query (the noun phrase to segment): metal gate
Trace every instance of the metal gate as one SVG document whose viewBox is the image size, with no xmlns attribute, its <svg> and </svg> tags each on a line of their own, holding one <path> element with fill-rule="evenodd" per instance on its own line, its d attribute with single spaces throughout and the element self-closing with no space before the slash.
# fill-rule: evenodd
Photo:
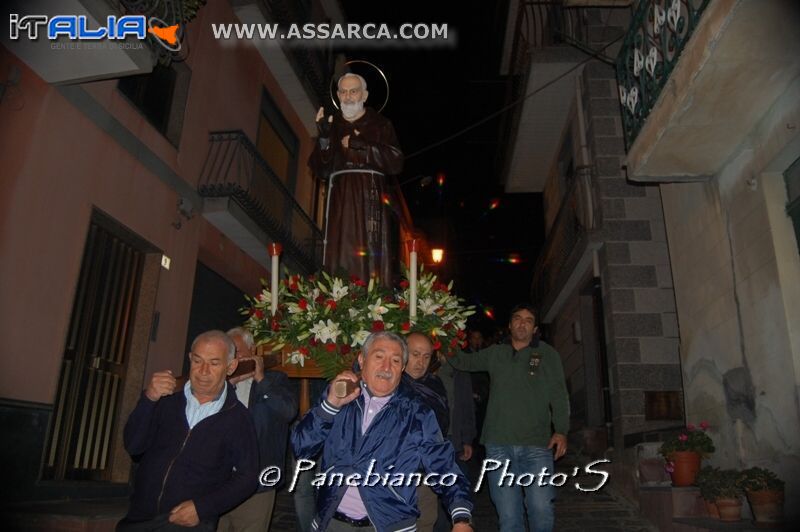
<svg viewBox="0 0 800 532">
<path fill-rule="evenodd" d="M 136 296 L 141 279 L 144 253 L 94 219 L 90 226 L 73 306 L 50 430 L 50 439 L 44 459 L 43 479 L 52 480 L 109 480 L 112 436 L 117 429 L 119 403 L 130 341 Z"/>
</svg>

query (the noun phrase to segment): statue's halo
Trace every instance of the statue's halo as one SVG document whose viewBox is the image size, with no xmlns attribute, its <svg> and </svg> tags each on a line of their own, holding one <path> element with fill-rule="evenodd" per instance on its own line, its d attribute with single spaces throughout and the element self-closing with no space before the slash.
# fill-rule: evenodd
<svg viewBox="0 0 800 532">
<path fill-rule="evenodd" d="M 362 64 L 370 66 L 377 72 L 384 83 L 386 88 L 386 95 L 383 103 L 378 110 L 378 114 L 385 108 L 388 102 L 390 90 L 388 80 L 385 74 L 379 67 L 369 61 L 361 60 L 351 60 L 345 63 L 345 67 L 348 67 L 354 64 Z M 337 98 L 335 95 L 338 87 L 336 86 L 339 76 L 331 79 L 329 90 L 330 99 L 334 107 L 338 110 L 339 106 Z"/>
</svg>

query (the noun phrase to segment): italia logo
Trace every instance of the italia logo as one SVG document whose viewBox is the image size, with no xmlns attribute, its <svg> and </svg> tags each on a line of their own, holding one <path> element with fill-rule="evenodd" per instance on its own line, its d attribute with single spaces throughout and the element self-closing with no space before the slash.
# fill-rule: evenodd
<svg viewBox="0 0 800 532">
<path fill-rule="evenodd" d="M 40 28 L 44 28 L 48 39 L 55 40 L 62 36 L 72 40 L 124 40 L 130 37 L 145 40 L 149 34 L 166 49 L 172 52 L 181 51 L 181 42 L 178 35 L 180 27 L 178 24 L 168 25 L 162 20 L 155 17 L 148 18 L 142 15 L 108 16 L 105 26 L 91 27 L 85 15 L 59 15 L 51 17 L 44 15 L 29 15 L 9 14 L 9 39 L 19 40 L 21 32 L 26 32 L 29 39 L 38 40 Z"/>
</svg>

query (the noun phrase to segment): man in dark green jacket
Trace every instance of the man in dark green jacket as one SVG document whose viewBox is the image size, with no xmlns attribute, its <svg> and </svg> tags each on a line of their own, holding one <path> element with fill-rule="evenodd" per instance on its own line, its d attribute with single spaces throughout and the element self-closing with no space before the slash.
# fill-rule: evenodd
<svg viewBox="0 0 800 532">
<path fill-rule="evenodd" d="M 490 374 L 491 384 L 487 413 L 481 439 L 486 448 L 486 460 L 482 469 L 486 471 L 491 497 L 498 512 L 500 532 L 517 532 L 524 529 L 524 509 L 526 505 L 530 532 L 544 532 L 553 530 L 555 489 L 548 481 L 554 470 L 554 452 L 556 461 L 565 454 L 567 447 L 567 434 L 569 427 L 569 402 L 560 355 L 552 347 L 538 339 L 535 311 L 530 304 L 520 304 L 512 309 L 510 324 L 510 342 L 494 345 L 474 353 L 460 353 L 450 360 L 454 367 L 468 371 L 486 371 Z M 523 485 L 526 504 L 523 506 Z M 544 467 L 547 474 L 541 475 Z"/>
</svg>

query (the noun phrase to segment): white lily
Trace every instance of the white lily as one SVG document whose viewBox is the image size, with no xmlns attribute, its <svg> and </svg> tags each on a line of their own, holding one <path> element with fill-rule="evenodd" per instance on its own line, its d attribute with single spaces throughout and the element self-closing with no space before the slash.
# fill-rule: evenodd
<svg viewBox="0 0 800 532">
<path fill-rule="evenodd" d="M 370 333 L 365 330 L 360 330 L 353 335 L 353 342 L 351 343 L 351 347 L 359 347 L 363 346 L 363 345 Z"/>
<path fill-rule="evenodd" d="M 336 277 L 333 281 L 331 292 L 331 296 L 334 301 L 339 301 L 343 297 L 347 295 L 349 290 L 348 286 L 344 285 L 342 280 Z"/>
<path fill-rule="evenodd" d="M 374 305 L 368 305 L 369 313 L 370 318 L 374 321 L 383 321 L 382 315 L 388 313 L 389 309 L 381 303 L 381 299 L 379 297 Z"/>
<path fill-rule="evenodd" d="M 321 320 L 311 328 L 311 332 L 315 335 L 315 339 L 321 343 L 325 343 L 329 341 L 335 342 L 337 337 L 341 332 L 337 324 L 328 319 L 326 323 Z"/>
<path fill-rule="evenodd" d="M 295 351 L 290 354 L 289 362 L 293 364 L 298 364 L 302 367 L 304 367 L 304 362 L 305 356 L 301 353 L 299 351 Z"/>
<path fill-rule="evenodd" d="M 419 301 L 418 308 L 424 315 L 430 315 L 435 313 L 441 306 L 437 303 L 430 297 L 427 297 Z"/>
<path fill-rule="evenodd" d="M 353 319 L 357 318 L 359 314 L 359 311 L 356 309 L 351 307 L 351 308 L 348 309 L 348 313 L 350 318 Z"/>
</svg>

